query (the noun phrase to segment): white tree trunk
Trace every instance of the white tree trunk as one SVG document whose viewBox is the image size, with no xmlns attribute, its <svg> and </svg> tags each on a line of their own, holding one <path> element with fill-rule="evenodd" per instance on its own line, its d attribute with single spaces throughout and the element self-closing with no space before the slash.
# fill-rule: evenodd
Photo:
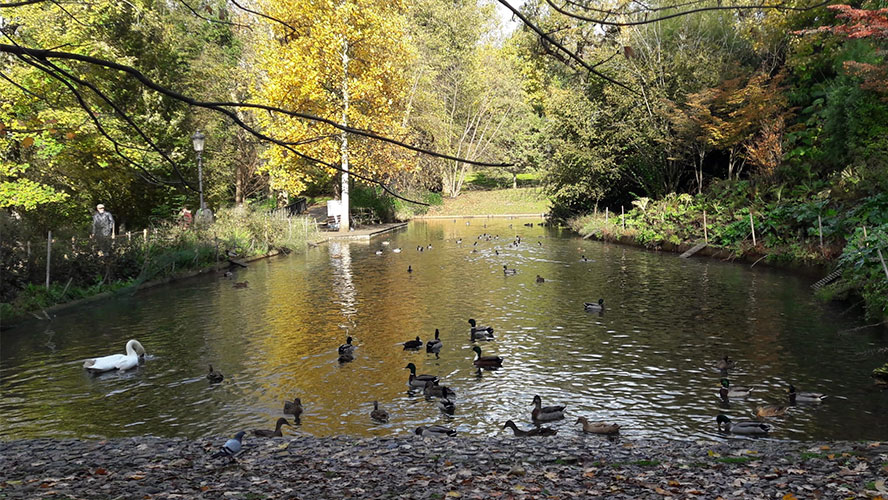
<svg viewBox="0 0 888 500">
<path fill-rule="evenodd" d="M 343 171 L 341 174 L 341 201 L 340 232 L 348 232 L 350 228 L 349 205 L 349 180 L 348 145 L 347 132 L 343 130 L 341 134 L 341 167 Z M 342 52 L 343 70 L 343 81 L 342 85 L 343 97 L 342 125 L 347 126 L 348 122 L 349 95 L 348 90 L 348 42 L 345 36 L 343 36 L 343 48 Z"/>
</svg>

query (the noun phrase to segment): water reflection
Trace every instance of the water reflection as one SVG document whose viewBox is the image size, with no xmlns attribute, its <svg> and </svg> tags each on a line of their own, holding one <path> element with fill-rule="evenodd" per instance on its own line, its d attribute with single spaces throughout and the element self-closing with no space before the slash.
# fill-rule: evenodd
<svg viewBox="0 0 888 500">
<path fill-rule="evenodd" d="M 808 289 L 811 279 L 783 272 L 703 259 L 691 259 L 582 240 L 555 230 L 509 220 L 413 222 L 408 231 L 370 242 L 333 242 L 299 255 L 256 262 L 230 280 L 211 275 L 62 313 L 50 323 L 33 322 L 3 333 L 0 354 L 0 437 L 57 436 L 105 437 L 144 434 L 183 436 L 230 434 L 240 428 L 271 428 L 287 402 L 299 396 L 305 408 L 298 431 L 312 434 L 401 435 L 421 425 L 444 425 L 472 435 L 511 434 L 502 425 L 511 418 L 521 429 L 529 428 L 533 396 L 539 395 L 545 404 L 566 405 L 566 419 L 553 424 L 561 434 L 579 432 L 578 417 L 621 424 L 625 437 L 718 438 L 715 416 L 722 412 L 734 420 L 753 419 L 755 406 L 787 403 L 787 385 L 831 395 L 821 406 L 792 406 L 784 417 L 772 419 L 774 439 L 888 439 L 888 395 L 873 388 L 868 371 L 884 362 L 877 351 L 888 343 L 884 330 L 864 329 L 845 336 L 836 334 L 862 323 L 814 301 Z M 128 339 L 137 338 L 149 352 L 148 361 L 132 372 L 90 378 L 81 368 L 83 358 L 119 352 Z M 441 411 L 439 399 L 408 391 L 409 361 L 455 391 L 453 415 Z M 493 341 L 478 342 L 484 353 L 506 358 L 500 371 L 480 371 L 474 366 L 469 317 L 496 328 Z M 733 384 L 753 387 L 749 398 L 724 402 L 718 397 L 721 374 L 714 363 L 727 354 L 738 363 L 728 376 Z M 439 357 L 424 350 L 403 351 L 403 341 L 432 338 L 437 327 L 444 345 Z M 339 364 L 338 348 L 350 334 L 357 348 L 353 362 Z M 390 413 L 388 423 L 373 422 L 369 416 L 374 399 Z M 209 384 L 204 375 L 209 364 L 226 375 L 222 384 Z M 593 302 L 605 298 L 603 313 L 586 311 L 582 302 Z M 235 289 L 231 282 L 248 280 L 249 288 Z M 503 264 L 518 271 L 514 276 L 503 274 Z"/>
</svg>

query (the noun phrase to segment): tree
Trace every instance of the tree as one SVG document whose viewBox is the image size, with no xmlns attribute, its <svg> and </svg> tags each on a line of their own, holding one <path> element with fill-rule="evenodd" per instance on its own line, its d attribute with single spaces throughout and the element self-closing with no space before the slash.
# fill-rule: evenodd
<svg viewBox="0 0 888 500">
<path fill-rule="evenodd" d="M 406 67 L 413 57 L 405 36 L 404 4 L 399 1 L 344 0 L 317 2 L 309 0 L 287 0 L 263 3 L 264 11 L 275 18 L 288 20 L 293 29 L 271 21 L 268 26 L 273 38 L 259 50 L 258 67 L 266 76 L 255 91 L 260 99 L 286 108 L 306 110 L 349 127 L 371 130 L 385 130 L 390 136 L 403 137 L 407 134 L 402 123 L 407 101 Z M 348 214 L 348 171 L 352 170 L 380 179 L 413 166 L 413 155 L 383 144 L 352 135 L 325 124 L 310 123 L 300 119 L 261 115 L 260 122 L 269 133 L 288 143 L 300 145 L 300 151 L 330 163 L 339 162 L 343 172 L 342 195 L 344 213 Z M 271 147 L 266 154 L 273 187 L 299 193 L 310 179 L 318 175 L 329 175 L 329 171 L 319 171 L 283 147 Z M 340 228 L 348 231 L 348 216 L 343 216 Z"/>
</svg>

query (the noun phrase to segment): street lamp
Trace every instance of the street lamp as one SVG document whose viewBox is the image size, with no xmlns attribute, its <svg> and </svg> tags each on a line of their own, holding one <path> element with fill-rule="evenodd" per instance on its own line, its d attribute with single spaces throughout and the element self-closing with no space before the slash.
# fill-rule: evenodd
<svg viewBox="0 0 888 500">
<path fill-rule="evenodd" d="M 203 152 L 206 137 L 198 129 L 192 137 L 193 147 L 197 155 L 198 165 L 199 184 L 200 204 L 199 215 L 203 213 L 206 209 L 203 193 L 202 176 L 202 150 Z"/>
</svg>

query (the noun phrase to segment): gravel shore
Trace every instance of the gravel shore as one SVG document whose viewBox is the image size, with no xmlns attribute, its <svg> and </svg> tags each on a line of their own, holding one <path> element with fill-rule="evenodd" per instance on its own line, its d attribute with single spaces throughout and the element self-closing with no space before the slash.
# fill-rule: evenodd
<svg viewBox="0 0 888 500">
<path fill-rule="evenodd" d="M 888 443 L 864 442 L 805 443 L 762 440 L 733 440 L 729 442 L 633 441 L 622 439 L 612 440 L 591 436 L 540 438 L 364 438 L 299 436 L 278 438 L 245 437 L 243 452 L 234 460 L 210 457 L 227 438 L 190 440 L 177 438 L 142 437 L 97 441 L 38 439 L 0 442 L 0 498 L 99 498 L 108 499 L 195 498 L 401 498 L 420 499 L 473 498 L 702 498 L 888 498 L 885 481 L 888 476 Z"/>
</svg>

